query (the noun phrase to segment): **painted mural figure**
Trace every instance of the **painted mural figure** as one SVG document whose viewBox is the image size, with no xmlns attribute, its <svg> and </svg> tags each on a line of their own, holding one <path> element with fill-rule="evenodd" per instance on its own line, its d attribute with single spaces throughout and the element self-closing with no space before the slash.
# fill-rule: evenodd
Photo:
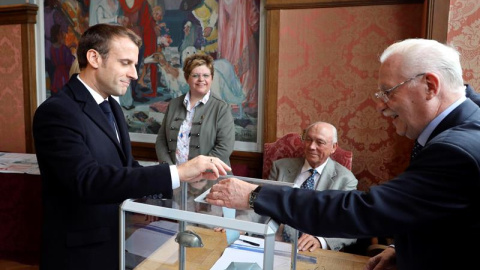
<svg viewBox="0 0 480 270">
<path fill-rule="evenodd" d="M 44 24 L 45 32 L 44 30 L 45 46 L 45 68 L 48 75 L 47 81 L 49 81 L 51 85 L 54 79 L 54 74 L 55 66 L 51 60 L 51 49 L 52 44 L 50 31 L 55 24 L 62 26 L 62 31 L 67 32 L 68 27 L 68 23 L 61 10 L 61 4 L 59 0 L 45 0 L 44 17 Z M 48 90 L 51 86 L 47 88 Z"/>
<path fill-rule="evenodd" d="M 258 89 L 257 85 L 258 79 L 258 35 L 260 18 L 259 13 L 258 1 L 246 0 L 219 0 L 219 7 L 220 10 L 218 20 L 219 30 L 218 53 L 218 57 L 228 60 L 235 67 L 235 71 L 241 82 L 246 99 L 243 105 L 245 112 L 255 116 L 256 118 L 258 107 Z"/>
<path fill-rule="evenodd" d="M 101 0 L 99 1 L 91 1 L 89 9 L 89 25 L 91 26 L 99 23 L 118 24 L 123 24 L 123 17 L 118 15 L 119 5 L 118 1 L 114 0 Z"/>
<path fill-rule="evenodd" d="M 75 59 L 70 50 L 65 44 L 65 37 L 66 33 L 62 29 L 61 25 L 56 24 L 51 27 L 51 40 L 52 44 L 50 48 L 50 52 L 51 60 L 54 66 L 53 80 L 51 82 L 51 89 L 52 94 L 58 92 L 67 82 L 69 78 L 69 71 L 73 62 Z"/>
<path fill-rule="evenodd" d="M 156 44 L 155 23 L 149 3 L 145 0 L 120 0 L 121 11 L 120 14 L 128 18 L 128 21 L 125 21 L 124 26 L 130 28 L 142 38 L 143 42 L 139 55 L 139 63 L 143 63 L 143 59 L 156 51 Z M 152 65 L 150 73 L 151 93 L 143 93 L 143 97 L 157 97 L 157 67 Z M 135 85 L 132 85 L 132 94 L 134 99 L 136 99 L 135 89 Z"/>
<path fill-rule="evenodd" d="M 171 99 L 186 93 L 188 89 L 187 84 L 181 73 L 182 59 L 194 53 L 203 53 L 214 57 L 216 74 L 212 86 L 212 91 L 216 93 L 231 106 L 236 130 L 235 135 L 237 140 L 248 142 L 256 141 L 258 101 L 257 89 L 258 71 L 258 49 L 250 46 L 258 46 L 258 42 L 259 0 L 250 1 L 198 0 L 45 0 L 45 26 L 50 28 L 54 24 L 60 24 L 65 33 L 65 44 L 75 58 L 78 39 L 86 27 L 101 23 L 122 25 L 131 29 L 142 38 L 142 45 L 139 51 L 137 70 L 139 79 L 131 83 L 126 94 L 119 98 L 130 132 L 146 134 L 156 134 L 164 116 L 166 107 Z M 48 73 L 47 82 L 48 90 L 53 83 L 55 65 L 52 61 L 50 52 L 51 42 L 50 31 L 45 31 L 45 65 Z M 236 39 L 239 43 L 226 42 L 230 39 Z"/>
<path fill-rule="evenodd" d="M 156 38 L 156 52 L 160 52 L 166 47 L 170 46 L 172 40 L 169 34 L 169 30 L 165 22 L 163 22 L 163 15 L 164 11 L 162 7 L 157 5 L 152 10 L 152 17 L 155 22 L 154 30 Z M 143 66 L 141 71 L 139 75 L 138 84 L 144 87 L 148 87 L 144 80 L 146 74 L 156 71 L 158 69 L 152 69 L 149 71 L 146 70 L 151 66 L 143 60 Z M 147 96 L 156 97 L 157 90 L 153 88 L 154 85 L 151 80 L 152 90 L 152 94 L 155 93 L 155 95 L 144 95 Z"/>
<path fill-rule="evenodd" d="M 217 26 L 218 16 L 218 2 L 215 0 L 204 0 L 201 4 L 195 7 L 192 11 L 193 15 L 197 18 L 200 23 L 202 28 L 205 41 L 201 49 L 204 53 L 208 54 L 216 59 L 218 47 L 218 30 Z"/>
</svg>

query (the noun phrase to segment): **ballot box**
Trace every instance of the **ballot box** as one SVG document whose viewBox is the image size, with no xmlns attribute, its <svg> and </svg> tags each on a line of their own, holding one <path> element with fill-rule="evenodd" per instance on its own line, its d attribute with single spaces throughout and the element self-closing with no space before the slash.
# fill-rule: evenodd
<svg viewBox="0 0 480 270">
<path fill-rule="evenodd" d="M 295 240 L 291 243 L 279 242 L 279 224 L 269 217 L 257 215 L 253 210 L 236 210 L 214 206 L 204 202 L 203 197 L 210 191 L 206 191 L 195 199 L 195 204 L 206 204 L 201 207 L 188 208 L 186 203 L 188 194 L 186 184 L 182 183 L 182 200 L 180 204 L 171 199 L 153 198 L 129 199 L 123 202 L 120 207 L 120 261 L 121 269 L 201 269 L 272 269 L 296 269 L 298 232 L 295 232 Z M 262 185 L 283 185 L 290 186 L 293 184 L 274 181 L 242 177 L 237 177 L 243 180 Z M 316 262 L 314 257 L 299 256 L 304 260 L 312 259 L 311 264 Z"/>
</svg>

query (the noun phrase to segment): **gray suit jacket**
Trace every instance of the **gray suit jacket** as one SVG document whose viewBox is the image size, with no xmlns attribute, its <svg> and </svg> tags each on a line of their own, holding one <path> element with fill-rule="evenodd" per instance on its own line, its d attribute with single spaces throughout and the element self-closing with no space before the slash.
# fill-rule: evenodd
<svg viewBox="0 0 480 270">
<path fill-rule="evenodd" d="M 199 155 L 209 155 L 217 157 L 226 163 L 230 165 L 230 156 L 233 151 L 235 140 L 235 135 L 234 120 L 232 115 L 230 106 L 218 96 L 212 92 L 210 97 L 207 103 L 199 105 L 196 109 L 191 130 L 189 160 Z M 175 164 L 175 155 L 177 147 L 177 140 L 180 127 L 186 117 L 187 112 L 183 102 L 185 94 L 170 101 L 167 111 L 164 117 L 162 125 L 158 133 L 155 146 L 157 155 L 160 162 L 165 162 L 169 164 Z"/>
<path fill-rule="evenodd" d="M 329 158 L 317 184 L 316 190 L 326 190 L 330 189 L 341 190 L 355 190 L 357 187 L 358 181 L 352 173 L 352 172 L 340 164 Z M 305 160 L 304 158 L 285 158 L 273 162 L 272 168 L 268 179 L 275 179 L 278 181 L 293 183 L 298 175 L 300 174 Z M 339 250 L 348 245 L 355 243 L 357 239 L 343 238 L 324 238 L 331 250 Z M 285 232 L 289 235 L 293 235 L 293 228 L 285 224 Z"/>
</svg>

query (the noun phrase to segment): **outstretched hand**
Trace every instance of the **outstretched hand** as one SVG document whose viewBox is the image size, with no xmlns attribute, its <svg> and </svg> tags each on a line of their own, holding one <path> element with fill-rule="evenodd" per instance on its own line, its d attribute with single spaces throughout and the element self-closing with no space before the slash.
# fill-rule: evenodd
<svg viewBox="0 0 480 270">
<path fill-rule="evenodd" d="M 198 181 L 202 179 L 213 180 L 217 180 L 220 175 L 227 175 L 227 172 L 232 170 L 229 166 L 218 158 L 209 156 L 200 155 L 182 164 L 177 166 L 178 173 L 180 181 L 187 182 L 194 182 Z"/>
<path fill-rule="evenodd" d="M 249 205 L 248 201 L 250 193 L 259 185 L 252 184 L 235 178 L 229 178 L 220 181 L 216 184 L 211 187 L 210 193 L 206 197 L 206 201 L 212 205 L 223 206 L 240 210 L 244 210 L 249 209 Z"/>
<path fill-rule="evenodd" d="M 305 233 L 304 232 L 298 240 L 297 244 L 298 250 L 303 251 L 309 251 L 311 252 L 318 248 L 320 248 L 322 247 L 320 241 L 317 237 Z"/>
<path fill-rule="evenodd" d="M 364 270 L 383 270 L 388 269 L 392 270 L 397 269 L 396 266 L 396 255 L 395 248 L 389 247 L 388 247 L 380 253 L 373 257 L 369 259 L 369 260 L 365 266 Z"/>
</svg>

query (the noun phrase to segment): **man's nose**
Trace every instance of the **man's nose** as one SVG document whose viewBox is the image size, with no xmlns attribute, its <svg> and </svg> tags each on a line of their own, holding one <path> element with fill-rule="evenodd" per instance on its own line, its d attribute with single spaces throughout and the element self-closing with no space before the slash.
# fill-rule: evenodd
<svg viewBox="0 0 480 270">
<path fill-rule="evenodd" d="M 132 66 L 128 71 L 127 76 L 130 78 L 134 80 L 138 79 L 138 76 L 137 71 L 135 67 L 136 66 Z"/>
</svg>

